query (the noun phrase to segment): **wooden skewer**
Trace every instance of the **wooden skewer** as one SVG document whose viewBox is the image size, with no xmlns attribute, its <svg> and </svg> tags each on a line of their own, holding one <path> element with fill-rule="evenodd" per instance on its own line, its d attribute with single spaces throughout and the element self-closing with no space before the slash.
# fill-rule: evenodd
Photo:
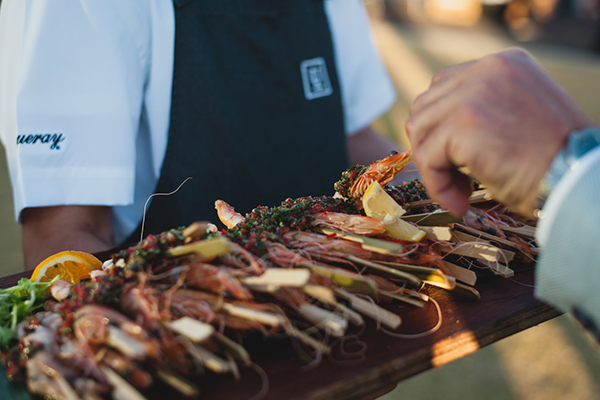
<svg viewBox="0 0 600 400">
<path fill-rule="evenodd" d="M 205 367 L 215 373 L 220 374 L 225 374 L 231 372 L 233 372 L 232 367 L 234 368 L 235 363 L 227 361 L 201 346 L 197 345 L 193 347 L 193 351 L 188 350 L 192 356 L 202 362 Z"/>
<path fill-rule="evenodd" d="M 159 368 L 157 371 L 157 377 L 170 386 L 178 391 L 184 395 L 188 397 L 197 397 L 200 391 L 195 385 L 180 377 L 168 371 Z"/>
<path fill-rule="evenodd" d="M 128 382 L 124 379 L 118 374 L 109 367 L 103 364 L 98 367 L 107 378 L 109 382 L 113 385 L 114 389 L 112 395 L 114 399 L 119 400 L 147 400 L 144 396 Z"/>
<path fill-rule="evenodd" d="M 446 241 L 450 241 L 452 238 L 452 231 L 450 227 L 440 226 L 425 226 L 419 228 L 426 232 L 426 238 L 430 240 Z"/>
<path fill-rule="evenodd" d="M 256 321 L 264 325 L 276 327 L 281 326 L 284 322 L 283 317 L 277 314 L 262 311 L 234 305 L 229 303 L 224 303 L 222 306 L 223 310 L 227 311 L 231 315 L 241 318 L 249 320 Z"/>
<path fill-rule="evenodd" d="M 324 304 L 331 306 L 337 306 L 338 304 L 336 300 L 335 295 L 331 289 L 327 287 L 318 285 L 306 285 L 301 289 L 308 295 L 319 301 Z"/>
<path fill-rule="evenodd" d="M 419 214 L 405 215 L 401 217 L 402 220 L 415 223 L 420 226 L 418 227 L 421 229 L 425 226 L 437 226 L 446 225 L 454 223 L 458 223 L 463 222 L 463 218 L 455 216 L 448 211 L 435 211 L 435 212 Z"/>
<path fill-rule="evenodd" d="M 501 227 L 502 230 L 506 232 L 512 233 L 529 239 L 535 239 L 535 232 L 536 228 L 532 226 L 528 225 L 523 225 L 525 226 L 517 227 Z"/>
<path fill-rule="evenodd" d="M 337 295 L 340 297 L 350 301 L 351 308 L 366 316 L 379 321 L 386 326 L 390 328 L 395 329 L 399 327 L 401 323 L 401 317 L 387 310 L 357 296 L 353 295 L 342 289 L 335 289 Z"/>
<path fill-rule="evenodd" d="M 364 249 L 378 253 L 385 254 L 392 254 L 401 252 L 403 250 L 402 246 L 397 243 L 392 242 L 368 237 L 359 235 L 346 233 L 328 228 L 317 229 L 325 234 L 330 235 L 335 234 L 336 236 L 346 240 L 353 241 L 361 244 Z"/>
<path fill-rule="evenodd" d="M 327 266 L 298 263 L 294 266 L 298 268 L 308 268 L 314 273 L 328 276 L 336 282 L 339 286 L 344 287 L 354 292 L 364 293 L 373 297 L 377 297 L 378 293 L 378 288 L 374 280 L 367 277 L 338 268 L 326 267 Z"/>
<path fill-rule="evenodd" d="M 480 263 L 490 268 L 494 274 L 507 278 L 514 276 L 514 272 L 512 269 L 501 263 L 488 261 L 489 260 L 479 260 Z"/>
<path fill-rule="evenodd" d="M 348 323 L 348 321 L 340 315 L 323 309 L 310 303 L 304 303 L 299 306 L 295 310 L 309 322 L 322 329 L 330 333 L 334 337 L 340 337 L 344 336 Z"/>
<path fill-rule="evenodd" d="M 301 287 L 308 283 L 310 276 L 310 271 L 306 269 L 292 269 L 270 268 L 265 270 L 263 274 L 256 276 L 245 277 L 240 279 L 243 284 L 250 287 L 256 286 L 265 288 L 265 291 L 271 292 L 277 290 L 280 286 Z"/>
<path fill-rule="evenodd" d="M 416 299 L 409 296 L 399 294 L 385 291 L 382 291 L 382 295 L 387 296 L 393 299 L 412 305 L 421 308 L 425 305 L 423 300 Z"/>
<path fill-rule="evenodd" d="M 340 303 L 337 303 L 336 307 L 341 313 L 350 322 L 357 326 L 362 326 L 364 325 L 364 321 L 361 315 L 358 313 L 350 309 L 344 305 Z"/>
<path fill-rule="evenodd" d="M 453 292 L 462 296 L 475 300 L 479 300 L 480 298 L 480 294 L 476 289 L 469 286 L 458 283 L 457 283 L 454 289 L 453 288 Z"/>
<path fill-rule="evenodd" d="M 489 201 L 493 200 L 493 196 L 486 190 L 480 190 L 472 193 L 469 199 L 469 203 L 472 204 Z M 403 204 L 403 208 L 408 209 L 428 206 L 433 205 L 438 203 L 431 199 L 422 200 Z"/>
<path fill-rule="evenodd" d="M 456 239 L 452 241 L 459 245 L 450 250 L 449 246 L 442 245 L 438 245 L 438 248 L 445 252 L 451 252 L 454 254 L 462 255 L 488 261 L 508 263 L 514 259 L 515 253 L 510 251 L 499 248 L 482 239 L 462 232 L 454 231 L 453 233 Z"/>
<path fill-rule="evenodd" d="M 240 364 L 245 366 L 251 363 L 250 355 L 243 346 L 235 342 L 226 336 L 220 333 L 215 331 L 212 336 L 212 337 L 225 351 L 227 353 L 234 357 Z"/>
<path fill-rule="evenodd" d="M 445 265 L 455 278 L 460 281 L 468 284 L 474 286 L 477 280 L 477 277 L 474 271 L 467 269 L 449 262 L 442 260 L 441 262 L 445 264 Z"/>
<path fill-rule="evenodd" d="M 211 337 L 215 330 L 212 325 L 184 316 L 176 320 L 167 322 L 166 325 L 169 329 L 186 337 L 194 343 L 199 343 Z"/>
<path fill-rule="evenodd" d="M 216 257 L 230 252 L 229 241 L 226 237 L 215 237 L 217 238 L 208 239 L 178 246 L 171 249 L 167 250 L 166 255 L 170 257 L 177 257 L 189 254 L 195 254 L 203 260 L 210 260 Z"/>
<path fill-rule="evenodd" d="M 377 270 L 395 278 L 405 281 L 415 286 L 420 286 L 422 281 L 412 274 L 392 268 L 386 266 L 381 264 L 366 260 L 360 258 L 352 255 L 344 257 L 349 260 L 373 269 Z"/>
<path fill-rule="evenodd" d="M 474 235 L 478 237 L 484 238 L 490 241 L 496 242 L 518 250 L 522 250 L 522 246 L 519 244 L 506 239 L 501 238 L 483 231 L 461 224 L 456 224 L 459 228 Z M 500 229 L 504 230 L 504 226 Z M 462 241 L 468 241 L 467 239 Z"/>
<path fill-rule="evenodd" d="M 447 289 L 453 289 L 455 280 L 454 277 L 445 275 L 442 271 L 436 268 L 425 267 L 405 264 L 383 261 L 377 261 L 376 263 L 411 274 L 422 281 L 429 284 Z"/>
<path fill-rule="evenodd" d="M 321 342 L 308 335 L 300 330 L 293 326 L 286 327 L 286 332 L 291 336 L 295 337 L 302 342 L 320 352 L 324 354 L 330 354 L 331 349 Z"/>
</svg>

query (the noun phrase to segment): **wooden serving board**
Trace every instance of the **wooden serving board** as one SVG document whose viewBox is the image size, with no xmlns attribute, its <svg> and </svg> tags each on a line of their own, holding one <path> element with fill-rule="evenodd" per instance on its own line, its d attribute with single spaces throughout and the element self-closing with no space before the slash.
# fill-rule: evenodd
<svg viewBox="0 0 600 400">
<path fill-rule="evenodd" d="M 358 335 L 347 339 L 346 352 L 353 352 L 358 348 L 357 339 L 366 346 L 365 351 L 356 359 L 342 357 L 339 350 L 342 342 L 336 341 L 331 359 L 325 356 L 317 367 L 308 368 L 309 359 L 303 358 L 289 339 L 284 337 L 273 337 L 266 339 L 256 335 L 243 339 L 254 363 L 264 369 L 269 379 L 269 389 L 264 399 L 278 400 L 283 399 L 360 399 L 414 375 L 457 359 L 508 336 L 560 315 L 559 311 L 533 298 L 534 271 L 516 272 L 513 279 L 491 276 L 479 277 L 476 287 L 481 294 L 481 301 L 474 301 L 459 297 L 441 289 L 430 287 L 424 291 L 437 300 L 442 308 L 443 322 L 437 333 L 418 339 L 401 339 L 389 336 L 377 330 L 377 322 L 368 319 L 365 329 L 353 328 L 348 333 Z M 249 399 L 261 390 L 261 379 L 255 371 L 242 367 L 240 381 L 235 381 L 232 376 L 207 375 L 199 379 L 202 399 L 226 400 Z M 430 302 L 420 309 L 395 302 L 385 307 L 401 316 L 403 321 L 396 333 L 413 334 L 428 330 L 436 324 L 438 319 L 435 306 Z M 32 399 L 23 386 L 16 386 L 7 382 L 4 372 L 0 370 L 0 392 L 16 399 Z M 143 394 L 150 399 L 184 398 L 165 386 L 156 385 L 152 391 Z M 13 286 L 21 277 L 28 277 L 30 273 L 22 273 L 0 279 L 0 288 Z"/>
</svg>

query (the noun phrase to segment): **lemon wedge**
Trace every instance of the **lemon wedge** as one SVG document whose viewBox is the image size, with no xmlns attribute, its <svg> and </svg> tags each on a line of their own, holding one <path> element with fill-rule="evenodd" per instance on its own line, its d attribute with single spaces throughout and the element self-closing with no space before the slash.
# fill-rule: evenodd
<svg viewBox="0 0 600 400">
<path fill-rule="evenodd" d="M 369 186 L 365 192 L 362 201 L 363 207 L 367 216 L 382 220 L 388 214 L 398 217 L 404 215 L 406 211 L 385 191 L 378 181 L 373 181 Z"/>
<path fill-rule="evenodd" d="M 427 234 L 415 226 L 399 218 L 406 212 L 383 188 L 376 180 L 366 189 L 362 201 L 363 207 L 367 216 L 377 219 L 383 222 L 389 237 L 400 240 L 415 241 L 419 241 Z"/>
<path fill-rule="evenodd" d="M 426 236 L 426 232 L 407 222 L 397 217 L 390 214 L 388 214 L 384 217 L 383 222 L 389 237 L 396 239 L 402 240 L 413 241 L 418 242 Z"/>
</svg>

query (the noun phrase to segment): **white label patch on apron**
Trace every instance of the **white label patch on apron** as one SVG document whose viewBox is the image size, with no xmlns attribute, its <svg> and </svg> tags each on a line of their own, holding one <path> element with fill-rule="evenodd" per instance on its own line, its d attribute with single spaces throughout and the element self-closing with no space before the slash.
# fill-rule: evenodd
<svg viewBox="0 0 600 400">
<path fill-rule="evenodd" d="M 308 101 L 317 98 L 331 95 L 333 91 L 329 78 L 325 61 L 323 57 L 320 57 L 302 61 L 300 65 L 301 72 L 305 96 Z"/>
</svg>

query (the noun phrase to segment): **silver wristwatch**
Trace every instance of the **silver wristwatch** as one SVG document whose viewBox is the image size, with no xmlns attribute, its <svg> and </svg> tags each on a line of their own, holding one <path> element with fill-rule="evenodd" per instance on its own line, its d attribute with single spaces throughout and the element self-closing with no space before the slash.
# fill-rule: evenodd
<svg viewBox="0 0 600 400">
<path fill-rule="evenodd" d="M 591 150 L 600 145 L 600 127 L 595 126 L 583 129 L 569 134 L 566 145 L 560 151 L 554 159 L 540 186 L 536 208 L 541 210 L 546 200 L 554 188 L 565 173 L 576 166 L 579 158 L 580 158 Z"/>
</svg>

